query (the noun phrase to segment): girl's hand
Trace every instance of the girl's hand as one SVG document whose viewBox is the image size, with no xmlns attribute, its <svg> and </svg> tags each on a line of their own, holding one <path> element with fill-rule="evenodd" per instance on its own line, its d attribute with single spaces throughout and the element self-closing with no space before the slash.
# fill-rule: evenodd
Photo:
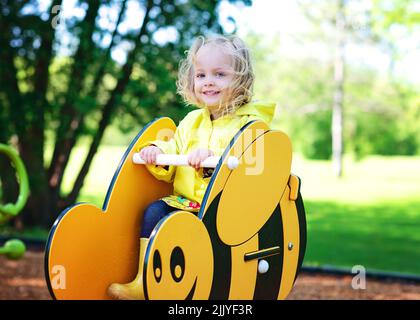
<svg viewBox="0 0 420 320">
<path fill-rule="evenodd" d="M 211 150 L 203 148 L 193 150 L 191 153 L 188 154 L 188 164 L 198 170 L 200 167 L 201 162 L 206 159 L 206 158 L 214 155 L 214 154 Z"/>
<path fill-rule="evenodd" d="M 140 150 L 140 157 L 144 160 L 146 164 L 153 164 L 157 161 L 156 160 L 157 155 L 164 153 L 161 149 L 157 147 L 152 145 L 153 146 L 148 146 Z"/>
</svg>

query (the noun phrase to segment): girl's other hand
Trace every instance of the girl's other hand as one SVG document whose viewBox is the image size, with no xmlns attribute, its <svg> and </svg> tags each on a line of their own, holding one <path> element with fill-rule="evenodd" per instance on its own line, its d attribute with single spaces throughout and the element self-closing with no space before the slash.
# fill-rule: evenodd
<svg viewBox="0 0 420 320">
<path fill-rule="evenodd" d="M 158 147 L 151 145 L 153 146 L 148 146 L 140 150 L 140 157 L 144 160 L 146 164 L 155 164 L 157 155 L 165 153 Z"/>
<path fill-rule="evenodd" d="M 214 154 L 211 150 L 203 148 L 199 148 L 192 151 L 192 152 L 188 154 L 188 164 L 198 170 L 200 167 L 201 162 L 207 158 L 214 155 Z"/>
</svg>

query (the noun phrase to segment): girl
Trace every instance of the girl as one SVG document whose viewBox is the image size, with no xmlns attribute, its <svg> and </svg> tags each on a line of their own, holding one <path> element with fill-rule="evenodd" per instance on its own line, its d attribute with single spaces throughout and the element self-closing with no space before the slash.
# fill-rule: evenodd
<svg viewBox="0 0 420 320">
<path fill-rule="evenodd" d="M 228 37 L 218 35 L 207 38 L 198 37 L 188 52 L 186 59 L 181 62 L 177 84 L 178 92 L 183 98 L 186 103 L 195 105 L 199 108 L 191 112 L 179 123 L 173 138 L 169 141 L 151 141 L 146 145 L 139 148 L 141 157 L 145 160 L 148 169 L 157 179 L 174 183 L 174 194 L 163 198 L 149 205 L 144 212 L 140 238 L 140 247 L 139 270 L 137 277 L 129 284 L 112 284 L 108 290 L 109 295 L 118 299 L 144 299 L 142 280 L 144 259 L 149 237 L 154 227 L 163 217 L 176 210 L 189 211 L 195 213 L 199 211 L 212 171 L 200 168 L 200 163 L 208 157 L 214 155 L 221 156 L 230 141 L 240 128 L 250 121 L 256 119 L 270 123 L 274 113 L 275 104 L 251 102 L 254 77 L 249 51 L 241 39 L 235 36 Z M 154 165 L 157 155 L 162 153 L 171 154 L 187 154 L 189 166 L 185 167 L 168 166 L 164 167 Z"/>
</svg>

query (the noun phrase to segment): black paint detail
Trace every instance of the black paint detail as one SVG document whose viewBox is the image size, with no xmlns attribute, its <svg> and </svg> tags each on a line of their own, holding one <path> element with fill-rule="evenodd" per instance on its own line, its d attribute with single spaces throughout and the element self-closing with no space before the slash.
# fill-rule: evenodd
<svg viewBox="0 0 420 320">
<path fill-rule="evenodd" d="M 229 296 L 231 277 L 231 248 L 223 243 L 219 237 L 217 232 L 216 221 L 217 211 L 222 191 L 215 198 L 209 206 L 204 216 L 203 221 L 210 236 L 213 251 L 214 265 L 213 279 L 212 286 L 209 298 L 211 300 L 227 300 Z"/>
<path fill-rule="evenodd" d="M 280 285 L 283 267 L 283 252 L 284 248 L 283 233 L 283 227 L 280 204 L 278 204 L 274 210 L 270 218 L 258 233 L 259 241 L 259 250 L 276 246 L 281 247 L 281 253 L 277 255 L 271 256 L 264 259 L 269 263 L 269 268 L 267 272 L 262 274 L 257 273 L 257 276 L 253 300 L 277 300 L 280 288 Z"/>
<path fill-rule="evenodd" d="M 257 259 L 262 259 L 266 258 L 270 256 L 277 255 L 283 253 L 283 251 L 280 247 L 276 246 L 277 247 L 273 247 L 260 250 L 252 252 L 246 253 L 244 256 L 244 261 L 249 261 Z"/>
<path fill-rule="evenodd" d="M 294 281 L 296 281 L 296 279 L 301 270 L 306 250 L 307 238 L 307 232 L 306 215 L 302 197 L 299 189 L 298 197 L 295 203 L 297 211 L 299 224 L 299 235 L 300 241 L 298 263 L 297 269 Z M 299 185 L 300 187 L 300 183 L 299 181 Z"/>
<path fill-rule="evenodd" d="M 156 281 L 159 283 L 161 279 L 163 273 L 162 266 L 162 262 L 160 254 L 158 250 L 157 249 L 154 253 L 153 258 L 153 270 Z M 159 274 L 157 274 L 157 270 L 159 270 Z"/>
<path fill-rule="evenodd" d="M 189 293 L 185 299 L 186 300 L 192 300 L 195 292 L 197 282 L 197 278 L 196 278 L 194 283 Z"/>
<path fill-rule="evenodd" d="M 181 248 L 177 246 L 173 250 L 171 254 L 170 263 L 170 268 L 171 274 L 175 282 L 179 282 L 182 280 L 185 270 L 185 258 L 183 252 Z M 176 266 L 179 266 L 181 269 L 181 274 L 178 276 L 176 275 L 175 270 Z"/>
</svg>

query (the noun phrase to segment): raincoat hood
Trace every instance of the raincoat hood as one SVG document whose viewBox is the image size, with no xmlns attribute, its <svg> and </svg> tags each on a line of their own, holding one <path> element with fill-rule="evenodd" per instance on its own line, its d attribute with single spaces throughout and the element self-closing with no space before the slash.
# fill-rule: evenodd
<svg viewBox="0 0 420 320">
<path fill-rule="evenodd" d="M 276 104 L 271 102 L 261 101 L 253 101 L 243 106 L 236 110 L 235 115 L 246 115 L 250 116 L 250 118 L 254 119 L 256 118 L 261 120 L 270 125 L 275 113 Z"/>
</svg>

